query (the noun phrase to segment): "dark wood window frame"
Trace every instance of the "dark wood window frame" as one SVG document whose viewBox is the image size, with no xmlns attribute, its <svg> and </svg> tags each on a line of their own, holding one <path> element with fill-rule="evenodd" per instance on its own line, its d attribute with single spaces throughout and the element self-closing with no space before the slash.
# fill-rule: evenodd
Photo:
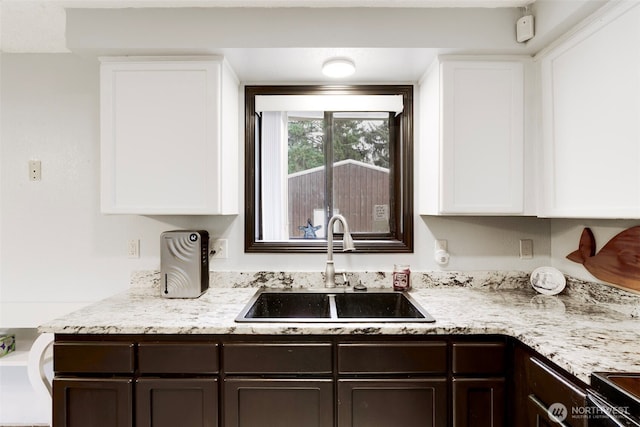
<svg viewBox="0 0 640 427">
<path fill-rule="evenodd" d="M 395 126 L 390 125 L 390 130 L 395 130 L 398 143 L 390 148 L 391 168 L 400 168 L 399 173 L 393 173 L 394 178 L 391 205 L 391 232 L 387 235 L 372 233 L 354 233 L 354 237 L 357 253 L 404 253 L 413 252 L 413 85 L 372 85 L 328 86 L 310 85 L 308 86 L 245 86 L 245 252 L 290 252 L 313 253 L 326 252 L 326 240 L 319 240 L 263 241 L 256 239 L 259 224 L 257 213 L 261 216 L 259 198 L 259 190 L 256 186 L 260 171 L 256 167 L 256 161 L 259 156 L 259 148 L 257 143 L 259 132 L 259 120 L 256 120 L 255 95 L 324 95 L 328 94 L 343 95 L 403 95 L 404 111 L 398 115 Z M 336 250 L 341 250 L 340 242 L 336 242 Z M 342 238 L 336 233 L 336 239 Z"/>
</svg>

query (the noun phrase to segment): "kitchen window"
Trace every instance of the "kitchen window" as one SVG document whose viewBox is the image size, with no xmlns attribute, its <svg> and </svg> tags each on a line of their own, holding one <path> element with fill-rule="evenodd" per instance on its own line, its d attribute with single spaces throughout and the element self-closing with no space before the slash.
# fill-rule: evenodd
<svg viewBox="0 0 640 427">
<path fill-rule="evenodd" d="M 346 217 L 359 252 L 412 252 L 412 86 L 246 86 L 245 91 L 246 207 L 245 230 L 245 252 L 324 252 L 326 248 L 327 224 L 330 217 L 338 213 Z M 336 227 L 332 232 L 339 240 L 341 230 Z"/>
</svg>

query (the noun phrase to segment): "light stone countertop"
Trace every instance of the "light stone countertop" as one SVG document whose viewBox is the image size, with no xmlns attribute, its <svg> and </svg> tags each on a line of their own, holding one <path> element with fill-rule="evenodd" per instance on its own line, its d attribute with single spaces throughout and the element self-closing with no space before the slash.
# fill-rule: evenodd
<svg viewBox="0 0 640 427">
<path fill-rule="evenodd" d="M 539 295 L 528 286 L 522 286 L 522 280 L 496 282 L 494 276 L 479 282 L 465 281 L 456 276 L 454 285 L 440 276 L 438 283 L 419 277 L 413 277 L 414 288 L 409 294 L 436 319 L 436 323 L 236 323 L 234 319 L 257 290 L 257 285 L 276 287 L 283 282 L 282 273 L 265 281 L 255 273 L 249 283 L 216 278 L 207 292 L 197 299 L 163 299 L 160 295 L 155 272 L 141 279 L 129 290 L 44 324 L 38 331 L 60 334 L 219 334 L 332 335 L 367 334 L 371 335 L 502 334 L 516 338 L 587 383 L 592 372 L 603 371 L 640 372 L 640 320 L 638 316 L 638 295 L 578 282 L 570 283 L 562 294 L 553 297 Z M 292 286 L 304 281 L 297 277 Z M 221 287 L 221 283 L 230 284 L 236 287 Z M 284 279 L 287 288 L 293 284 Z"/>
</svg>

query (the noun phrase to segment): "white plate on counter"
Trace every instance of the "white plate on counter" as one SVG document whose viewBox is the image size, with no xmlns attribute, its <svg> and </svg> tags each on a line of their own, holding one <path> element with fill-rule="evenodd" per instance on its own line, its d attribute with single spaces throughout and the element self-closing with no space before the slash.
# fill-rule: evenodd
<svg viewBox="0 0 640 427">
<path fill-rule="evenodd" d="M 566 280 L 563 274 L 558 270 L 552 267 L 539 267 L 532 272 L 530 278 L 530 282 L 533 288 L 538 292 L 544 295 L 555 295 L 563 291 L 566 285 Z"/>
</svg>

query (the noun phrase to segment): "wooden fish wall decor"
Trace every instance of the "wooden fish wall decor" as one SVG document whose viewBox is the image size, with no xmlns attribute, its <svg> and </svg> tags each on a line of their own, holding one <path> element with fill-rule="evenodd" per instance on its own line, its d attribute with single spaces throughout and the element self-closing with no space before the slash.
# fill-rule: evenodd
<svg viewBox="0 0 640 427">
<path fill-rule="evenodd" d="M 572 261 L 583 264 L 592 275 L 601 280 L 640 292 L 640 226 L 636 226 L 623 231 L 612 238 L 597 254 L 595 253 L 596 243 L 592 231 L 588 228 L 584 229 L 581 236 L 578 249 L 566 256 Z"/>
</svg>

